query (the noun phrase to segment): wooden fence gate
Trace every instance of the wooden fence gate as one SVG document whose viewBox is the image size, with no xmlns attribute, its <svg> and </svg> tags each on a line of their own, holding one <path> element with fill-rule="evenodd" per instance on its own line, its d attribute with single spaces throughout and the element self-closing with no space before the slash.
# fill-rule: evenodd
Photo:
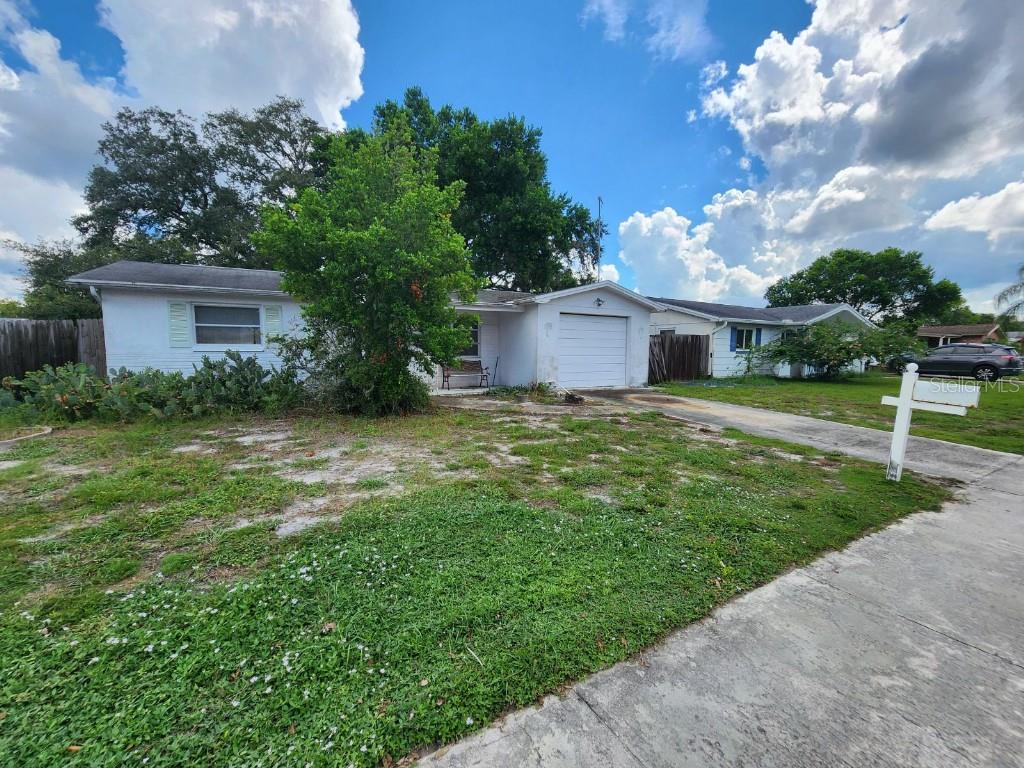
<svg viewBox="0 0 1024 768">
<path fill-rule="evenodd" d="M 690 380 L 708 376 L 710 336 L 701 335 L 663 334 L 650 337 L 648 383 L 655 384 L 667 381 Z"/>
<path fill-rule="evenodd" d="M 21 377 L 27 372 L 41 369 L 44 364 L 58 366 L 68 362 L 81 362 L 92 366 L 101 377 L 106 375 L 106 368 L 103 326 L 101 319 L 60 320 L 37 320 L 0 318 L 0 378 L 7 376 Z"/>
</svg>

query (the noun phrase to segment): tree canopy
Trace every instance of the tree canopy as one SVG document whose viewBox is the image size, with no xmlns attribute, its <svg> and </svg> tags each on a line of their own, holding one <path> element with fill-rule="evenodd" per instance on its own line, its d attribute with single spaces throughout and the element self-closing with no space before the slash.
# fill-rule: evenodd
<svg viewBox="0 0 1024 768">
<path fill-rule="evenodd" d="M 388 128 L 354 143 L 340 136 L 329 145 L 329 169 L 322 189 L 306 188 L 288 208 L 265 206 L 263 229 L 254 236 L 262 257 L 284 268 L 283 288 L 303 303 L 307 334 L 285 342 L 286 359 L 307 371 L 314 386 L 342 408 L 378 415 L 413 410 L 426 405 L 428 389 L 416 370 L 431 374 L 437 364 L 450 363 L 470 341 L 467 317 L 459 318 L 450 303 L 453 293 L 471 301 L 477 282 L 472 273 L 464 240 L 451 223 L 464 186 L 461 182 L 437 185 L 437 151 L 414 146 L 409 126 L 396 119 Z"/>
<path fill-rule="evenodd" d="M 475 273 L 493 286 L 526 291 L 545 291 L 568 287 L 594 278 L 603 228 L 586 207 L 552 190 L 547 175 L 547 158 L 540 146 L 541 130 L 515 115 L 486 122 L 468 109 L 456 109 L 447 104 L 436 111 L 419 88 L 409 88 L 401 104 L 390 100 L 376 107 L 373 132 L 385 132 L 397 121 L 409 126 L 411 138 L 417 148 L 438 150 L 438 181 L 443 187 L 459 180 L 466 186 L 461 203 L 453 214 L 453 225 L 466 239 Z"/>
<path fill-rule="evenodd" d="M 767 289 L 765 296 L 771 307 L 817 303 L 847 303 L 876 324 L 903 321 L 910 323 L 942 321 L 946 313 L 965 305 L 959 286 L 947 279 L 935 280 L 934 270 L 923 263 L 921 252 L 888 248 L 875 253 L 851 249 L 839 249 L 817 259 L 807 267 L 784 278 Z"/>
<path fill-rule="evenodd" d="M 74 220 L 87 248 L 104 248 L 122 258 L 203 263 L 223 266 L 266 267 L 254 250 L 250 239 L 260 222 L 259 211 L 263 205 L 283 205 L 316 180 L 316 150 L 326 131 L 303 113 L 301 102 L 282 97 L 248 115 L 232 110 L 207 115 L 200 125 L 186 114 L 153 107 L 142 110 L 122 109 L 113 121 L 104 124 L 98 152 L 103 161 L 91 170 L 84 193 L 88 211 Z"/>
</svg>

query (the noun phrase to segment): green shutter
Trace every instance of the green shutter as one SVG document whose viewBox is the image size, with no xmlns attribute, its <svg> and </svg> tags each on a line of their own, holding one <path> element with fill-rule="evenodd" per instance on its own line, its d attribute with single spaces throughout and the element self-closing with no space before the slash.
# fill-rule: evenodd
<svg viewBox="0 0 1024 768">
<path fill-rule="evenodd" d="M 171 347 L 192 347 L 192 342 L 189 315 L 189 305 L 185 302 L 169 301 L 168 305 L 169 311 L 169 342 Z"/>
<path fill-rule="evenodd" d="M 269 341 L 271 337 L 283 335 L 283 310 L 282 305 L 264 305 L 263 310 L 263 328 L 264 342 Z"/>
</svg>

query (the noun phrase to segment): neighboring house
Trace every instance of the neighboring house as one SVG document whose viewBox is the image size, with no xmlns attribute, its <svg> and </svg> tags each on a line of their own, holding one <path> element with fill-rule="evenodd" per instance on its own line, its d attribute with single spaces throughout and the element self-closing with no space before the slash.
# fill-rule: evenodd
<svg viewBox="0 0 1024 768">
<path fill-rule="evenodd" d="M 818 304 L 768 308 L 760 308 L 665 298 L 652 298 L 662 306 L 662 311 L 651 314 L 651 334 L 668 333 L 710 335 L 710 359 L 708 369 L 713 377 L 737 376 L 747 373 L 749 355 L 755 349 L 774 340 L 786 331 L 825 321 L 842 322 L 872 326 L 870 322 L 848 304 Z M 760 372 L 786 377 L 810 374 L 799 366 L 780 365 L 760 369 Z M 862 363 L 855 370 L 863 371 Z"/>
<path fill-rule="evenodd" d="M 922 326 L 917 330 L 917 337 L 924 339 L 929 347 L 936 347 L 951 343 L 983 343 L 998 340 L 1000 325 L 993 323 L 978 324 L 950 325 Z"/>
<path fill-rule="evenodd" d="M 1019 346 L 1024 345 L 1024 332 L 1020 331 L 1008 331 L 1006 335 L 1008 343 Z"/>
<path fill-rule="evenodd" d="M 280 363 L 268 337 L 302 332 L 301 306 L 280 289 L 281 274 L 275 271 L 120 261 L 73 276 L 68 282 L 89 287 L 102 303 L 108 367 L 138 370 L 148 367 L 189 373 L 204 355 L 215 356 L 231 349 L 255 356 L 266 366 Z M 479 315 L 473 343 L 462 358 L 479 361 L 490 370 L 491 384 L 514 385 L 548 382 L 568 388 L 645 385 L 647 379 L 650 313 L 661 308 L 658 304 L 616 284 L 606 281 L 543 294 L 482 290 L 472 304 L 456 304 L 456 310 Z M 453 377 L 453 387 L 475 383 Z M 437 371 L 435 385 L 441 382 Z"/>
</svg>

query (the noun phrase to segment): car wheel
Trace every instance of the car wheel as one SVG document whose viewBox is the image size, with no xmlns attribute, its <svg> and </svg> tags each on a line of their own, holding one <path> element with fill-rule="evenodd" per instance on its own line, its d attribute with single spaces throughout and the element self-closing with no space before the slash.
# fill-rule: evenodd
<svg viewBox="0 0 1024 768">
<path fill-rule="evenodd" d="M 996 381 L 999 377 L 999 372 L 997 368 L 991 365 L 980 365 L 974 369 L 974 379 L 981 381 Z"/>
</svg>

